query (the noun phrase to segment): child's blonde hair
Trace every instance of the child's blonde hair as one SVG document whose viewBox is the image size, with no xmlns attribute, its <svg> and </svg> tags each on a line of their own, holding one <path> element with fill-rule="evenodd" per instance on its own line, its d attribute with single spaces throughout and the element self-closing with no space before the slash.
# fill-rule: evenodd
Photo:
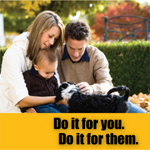
<svg viewBox="0 0 150 150">
<path fill-rule="evenodd" d="M 38 53 L 35 59 L 34 64 L 36 64 L 36 65 L 41 61 L 50 61 L 48 62 L 52 63 L 57 61 L 57 56 L 55 52 L 49 49 L 50 50 L 45 49 L 41 49 Z"/>
</svg>

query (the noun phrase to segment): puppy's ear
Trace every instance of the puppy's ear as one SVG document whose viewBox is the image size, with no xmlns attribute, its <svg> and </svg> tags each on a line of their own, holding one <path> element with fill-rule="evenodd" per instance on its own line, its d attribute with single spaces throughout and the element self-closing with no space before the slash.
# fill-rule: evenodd
<svg viewBox="0 0 150 150">
<path fill-rule="evenodd" d="M 55 102 L 59 102 L 58 101 L 63 99 L 61 95 L 62 89 L 60 88 L 56 91 L 55 96 L 56 94 Z"/>
<path fill-rule="evenodd" d="M 55 99 L 56 104 L 58 102 L 60 102 L 58 101 L 64 99 L 60 96 L 62 95 L 57 95 Z"/>
</svg>

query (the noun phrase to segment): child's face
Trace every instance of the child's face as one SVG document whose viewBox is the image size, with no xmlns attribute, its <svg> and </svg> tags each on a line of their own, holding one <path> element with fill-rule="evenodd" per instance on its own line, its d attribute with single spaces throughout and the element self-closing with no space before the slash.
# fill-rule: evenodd
<svg viewBox="0 0 150 150">
<path fill-rule="evenodd" d="M 35 70 L 39 72 L 38 73 L 44 78 L 47 79 L 51 78 L 54 74 L 55 71 L 57 67 L 57 63 L 58 65 L 57 61 L 53 62 L 49 62 L 48 60 L 43 60 L 45 61 L 41 61 L 36 64 L 38 65 L 34 65 Z"/>
</svg>

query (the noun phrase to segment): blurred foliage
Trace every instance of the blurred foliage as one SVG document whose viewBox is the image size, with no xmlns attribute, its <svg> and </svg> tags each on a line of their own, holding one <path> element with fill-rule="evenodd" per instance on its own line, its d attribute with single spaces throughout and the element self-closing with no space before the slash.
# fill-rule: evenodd
<svg viewBox="0 0 150 150">
<path fill-rule="evenodd" d="M 140 93 L 141 92 L 148 94 L 149 94 L 150 90 L 150 42 L 147 42 L 143 40 L 141 41 L 134 41 L 126 43 L 120 42 L 113 42 L 109 44 L 108 42 L 101 42 L 98 44 L 93 45 L 95 46 L 101 50 L 105 54 L 107 58 L 109 63 L 110 73 L 113 79 L 113 82 L 114 86 L 123 85 L 125 85 L 130 88 L 130 93 L 131 95 Z"/>
<path fill-rule="evenodd" d="M 107 7 L 109 8 L 103 13 L 95 13 L 95 18 L 94 22 L 95 22 L 91 27 L 92 30 L 94 30 L 94 33 L 95 37 L 103 37 L 104 35 L 104 18 L 106 15 L 108 19 L 112 17 L 124 15 L 132 15 L 146 18 L 150 18 L 150 5 L 142 6 L 138 3 L 134 2 L 129 1 L 131 2 L 123 2 L 116 4 L 118 3 L 113 3 L 113 5 Z M 108 25 L 107 23 L 109 29 L 123 32 L 129 34 L 133 32 L 133 28 L 135 31 L 144 30 L 145 30 L 145 22 L 143 22 L 143 23 L 126 26 L 120 26 L 108 23 Z M 134 23 L 138 22 L 143 21 L 143 20 L 139 18 L 127 17 L 120 17 L 122 18 L 118 18 L 111 20 L 112 22 L 126 24 L 130 23 Z M 114 32 L 110 32 L 109 31 L 108 36 L 112 37 L 121 38 L 125 35 L 121 34 L 119 34 Z M 135 38 L 139 39 L 143 38 L 145 34 L 145 32 L 139 32 L 135 34 L 134 33 Z M 111 39 L 110 37 L 109 40 Z M 129 39 L 131 39 L 130 37 Z M 142 36 L 143 34 L 143 37 Z"/>
<path fill-rule="evenodd" d="M 22 32 L 27 29 L 27 28 L 32 22 L 35 18 L 41 11 L 48 10 L 54 11 L 56 13 L 60 16 L 62 20 L 65 25 L 70 21 L 69 19 L 69 15 L 75 16 L 77 11 L 81 11 L 85 13 L 84 14 L 91 12 L 95 12 L 95 6 L 96 8 L 99 2 L 97 1 L 73 1 L 75 0 L 69 1 L 53 1 L 49 0 L 37 1 L 22 1 L 24 0 L 16 1 L 6 1 L 0 0 L 0 13 L 3 13 L 4 15 L 4 25 L 5 31 L 12 31 Z M 89 6 L 92 2 L 93 7 L 89 7 Z"/>
<path fill-rule="evenodd" d="M 108 8 L 106 7 L 112 3 L 113 2 L 104 0 L 98 1 L 85 1 L 87 0 L 80 1 L 76 1 L 72 0 L 68 1 L 58 1 L 45 0 L 39 1 L 34 0 L 28 1 L 23 0 L 17 1 L 8 1 L 0 0 L 0 13 L 4 13 L 4 25 L 5 31 L 14 31 L 21 32 L 25 31 L 35 18 L 41 11 L 48 10 L 54 11 L 56 13 L 60 16 L 62 20 L 65 25 L 70 21 L 69 17 L 70 15 L 75 16 L 77 11 L 81 11 L 81 15 L 80 20 L 85 19 L 88 24 L 90 25 L 94 24 L 94 20 L 95 14 L 96 12 L 101 13 Z M 117 0 L 117 3 L 121 1 L 122 0 Z"/>
<path fill-rule="evenodd" d="M 49 0 L 45 1 L 34 1 L 30 0 L 32 1 L 21 1 L 20 3 L 22 4 L 22 8 L 24 9 L 28 16 L 33 17 L 37 16 L 39 12 L 44 11 L 42 10 L 46 10 L 46 6 L 47 6 L 52 3 L 51 2 L 50 0 L 48 1 Z"/>
<path fill-rule="evenodd" d="M 33 18 L 25 18 L 21 17 L 17 18 L 12 17 L 10 20 L 10 17 L 8 15 L 4 15 L 4 27 L 5 31 L 10 32 L 17 32 L 21 33 L 26 30 L 33 20 Z"/>
<path fill-rule="evenodd" d="M 0 13 L 4 13 L 4 26 L 5 32 L 18 32 L 20 33 L 26 30 L 27 28 L 41 11 L 48 10 L 54 11 L 56 13 L 60 16 L 62 20 L 65 25 L 69 22 L 70 22 L 69 16 L 75 16 L 77 11 L 81 11 L 80 19 L 86 21 L 92 28 L 95 32 L 94 34 L 93 32 L 93 37 L 95 36 L 96 37 L 104 34 L 104 15 L 113 16 L 124 13 L 129 13 L 128 9 L 129 10 L 131 10 L 130 13 L 141 12 L 142 15 L 146 15 L 149 11 L 148 6 L 146 10 L 142 13 L 140 7 L 135 10 L 135 6 L 130 9 L 121 7 L 122 3 L 124 3 L 129 0 L 123 0 L 107 1 L 103 0 L 99 1 L 90 1 L 85 0 L 81 1 L 76 1 L 72 0 L 68 1 L 40 0 L 35 0 L 27 1 L 23 0 L 17 1 L 8 1 L 0 0 Z M 130 1 L 134 1 L 136 0 L 132 0 Z M 134 9 L 135 11 L 132 10 Z"/>
<path fill-rule="evenodd" d="M 0 5 L 1 5 L 0 9 L 0 13 L 3 13 L 4 15 L 4 28 L 6 32 L 20 32 L 20 33 L 26 30 L 29 25 L 33 20 L 33 17 L 29 17 L 26 12 L 24 8 L 23 7 L 22 9 L 23 5 L 20 1 L 0 1 Z"/>
</svg>

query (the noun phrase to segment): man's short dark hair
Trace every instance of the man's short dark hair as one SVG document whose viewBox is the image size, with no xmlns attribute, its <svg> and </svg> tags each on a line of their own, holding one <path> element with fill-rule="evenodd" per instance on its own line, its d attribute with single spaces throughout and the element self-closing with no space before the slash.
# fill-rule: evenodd
<svg viewBox="0 0 150 150">
<path fill-rule="evenodd" d="M 68 38 L 69 36 L 71 39 L 80 40 L 84 40 L 89 41 L 91 37 L 90 30 L 90 28 L 88 24 L 82 21 L 78 20 L 79 21 L 73 21 L 67 24 L 65 30 L 65 39 L 67 42 Z"/>
</svg>

